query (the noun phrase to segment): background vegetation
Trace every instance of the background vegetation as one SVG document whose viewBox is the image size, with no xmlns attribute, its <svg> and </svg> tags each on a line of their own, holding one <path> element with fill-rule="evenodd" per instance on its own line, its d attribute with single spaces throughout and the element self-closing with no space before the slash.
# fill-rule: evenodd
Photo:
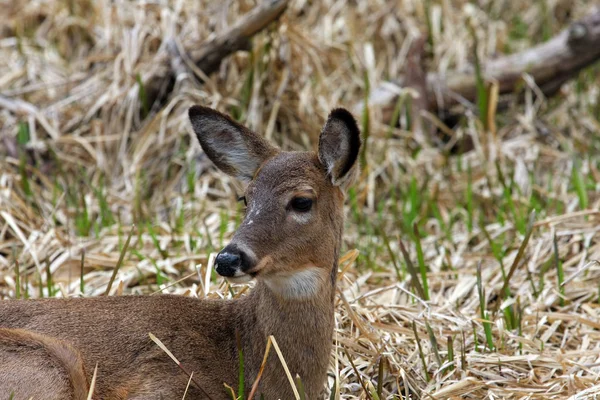
<svg viewBox="0 0 600 400">
<path fill-rule="evenodd" d="M 192 67 L 183 68 L 164 88 L 173 89 L 164 101 L 154 101 L 151 91 L 173 60 L 165 39 L 169 38 L 188 51 L 225 30 L 257 4 L 251 1 L 218 2 L 191 0 L 144 2 L 69 0 L 6 1 L 0 7 L 0 297 L 96 296 L 110 288 L 110 294 L 175 293 L 188 296 L 224 298 L 240 295 L 246 286 L 231 287 L 211 270 L 212 257 L 228 240 L 240 219 L 240 185 L 217 171 L 201 151 L 189 126 L 186 109 L 193 104 L 208 105 L 227 112 L 287 150 L 314 149 L 325 117 L 334 105 L 352 109 L 359 120 L 367 143 L 361 178 L 347 197 L 348 216 L 337 298 L 336 328 L 329 380 L 332 398 L 494 398 L 581 399 L 600 394 L 600 265 L 599 209 L 600 195 L 600 66 L 591 66 L 565 85 L 554 98 L 543 97 L 532 80 L 524 78 L 518 94 L 506 99 L 504 108 L 492 114 L 495 130 L 483 122 L 476 105 L 466 105 L 439 117 L 445 126 L 434 134 L 439 140 L 414 132 L 410 97 L 403 91 L 396 108 L 399 124 L 385 124 L 380 107 L 356 108 L 380 83 L 407 73 L 407 51 L 419 31 L 428 36 L 423 58 L 427 70 L 443 73 L 541 43 L 590 11 L 592 1 L 452 0 L 358 0 L 292 1 L 279 21 L 254 37 L 249 51 L 236 52 L 208 77 Z"/>
</svg>

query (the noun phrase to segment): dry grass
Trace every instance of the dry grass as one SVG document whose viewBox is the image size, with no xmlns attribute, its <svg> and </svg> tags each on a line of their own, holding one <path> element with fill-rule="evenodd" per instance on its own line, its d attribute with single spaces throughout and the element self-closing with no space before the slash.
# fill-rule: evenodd
<svg viewBox="0 0 600 400">
<path fill-rule="evenodd" d="M 254 38 L 252 52 L 235 53 L 202 85 L 189 69 L 179 74 L 167 103 L 153 107 L 142 93 L 170 67 L 165 38 L 172 38 L 188 51 L 227 27 L 255 5 L 249 1 L 221 3 L 194 0 L 135 2 L 49 0 L 15 1 L 2 2 L 0 18 L 0 297 L 18 297 L 98 295 L 104 292 L 132 223 L 137 228 L 110 294 L 166 292 L 201 297 L 231 297 L 227 284 L 210 272 L 211 257 L 229 239 L 239 217 L 235 200 L 241 186 L 215 170 L 194 141 L 185 110 L 192 104 L 209 105 L 231 113 L 287 150 L 314 147 L 319 130 L 330 108 L 337 105 L 350 107 L 364 98 L 366 89 L 404 72 L 406 52 L 416 31 L 427 29 L 426 15 L 430 16 L 433 47 L 427 51 L 428 68 L 441 71 L 460 68 L 473 61 L 473 37 L 467 25 L 475 26 L 481 60 L 539 42 L 590 10 L 585 1 L 482 1 L 466 4 L 462 1 L 294 0 L 280 22 Z M 399 128 L 382 125 L 380 110 L 370 109 L 367 163 L 364 174 L 350 195 L 345 247 L 350 252 L 341 267 L 330 384 L 338 398 L 376 398 L 363 392 L 363 385 L 381 393 L 381 398 L 579 399 L 600 397 L 600 265 L 600 195 L 600 81 L 596 65 L 565 86 L 555 99 L 536 98 L 534 84 L 523 84 L 523 103 L 513 98 L 508 109 L 498 112 L 496 136 L 485 132 L 472 110 L 461 111 L 458 124 L 450 126 L 454 141 L 469 138 L 474 147 L 463 154 L 445 151 L 410 132 L 404 116 Z M 427 268 L 428 302 L 418 298 L 415 281 L 425 287 L 420 274 L 411 274 L 398 245 L 402 240 L 416 269 Z M 529 242 L 518 257 L 532 209 L 537 213 Z M 504 292 L 505 277 L 514 264 L 514 271 Z M 481 285 L 476 284 L 478 264 L 481 270 Z"/>
</svg>

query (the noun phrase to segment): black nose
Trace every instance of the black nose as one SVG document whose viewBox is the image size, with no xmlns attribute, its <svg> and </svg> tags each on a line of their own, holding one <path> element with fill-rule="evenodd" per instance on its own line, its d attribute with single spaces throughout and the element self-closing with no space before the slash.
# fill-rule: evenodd
<svg viewBox="0 0 600 400">
<path fill-rule="evenodd" d="M 242 267 L 242 260 L 240 252 L 236 249 L 225 247 L 217 256 L 215 260 L 215 264 L 217 273 L 222 276 L 227 277 L 233 277 L 237 271 L 241 271 Z"/>
</svg>

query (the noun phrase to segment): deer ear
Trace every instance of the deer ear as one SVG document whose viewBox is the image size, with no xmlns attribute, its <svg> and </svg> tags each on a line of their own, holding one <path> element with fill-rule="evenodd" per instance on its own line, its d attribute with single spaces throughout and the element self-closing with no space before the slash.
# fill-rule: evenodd
<svg viewBox="0 0 600 400">
<path fill-rule="evenodd" d="M 318 156 L 320 161 L 325 167 L 334 185 L 344 185 L 350 182 L 356 168 L 358 156 L 361 144 L 360 136 L 360 132 L 355 119 L 350 112 L 342 108 L 332 110 L 327 121 L 320 134 Z"/>
<path fill-rule="evenodd" d="M 223 114 L 210 108 L 199 106 L 192 106 L 189 110 L 188 114 L 194 131 L 204 152 L 221 171 L 244 181 L 252 180 L 256 172 L 263 162 L 277 153 L 278 149 L 268 143 L 265 139 Z"/>
</svg>

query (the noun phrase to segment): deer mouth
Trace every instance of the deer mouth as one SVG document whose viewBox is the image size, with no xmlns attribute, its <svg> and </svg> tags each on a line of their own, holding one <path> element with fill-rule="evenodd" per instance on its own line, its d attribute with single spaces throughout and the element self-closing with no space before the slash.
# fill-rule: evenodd
<svg viewBox="0 0 600 400">
<path fill-rule="evenodd" d="M 251 275 L 243 273 L 239 275 L 230 277 L 226 277 L 226 278 L 230 283 L 239 284 L 246 283 L 250 281 L 255 277 Z"/>
<path fill-rule="evenodd" d="M 217 268 L 217 273 L 226 278 L 230 283 L 239 284 L 246 283 L 256 278 L 260 273 L 261 275 L 266 265 L 272 264 L 272 259 L 270 256 L 266 256 L 256 265 L 248 270 L 244 271 L 240 269 L 235 270 L 232 276 L 228 276 L 220 273 Z"/>
<path fill-rule="evenodd" d="M 267 255 L 262 258 L 255 266 L 244 272 L 249 275 L 253 278 L 256 278 L 258 275 L 263 273 L 273 262 L 273 260 L 271 256 Z"/>
</svg>

